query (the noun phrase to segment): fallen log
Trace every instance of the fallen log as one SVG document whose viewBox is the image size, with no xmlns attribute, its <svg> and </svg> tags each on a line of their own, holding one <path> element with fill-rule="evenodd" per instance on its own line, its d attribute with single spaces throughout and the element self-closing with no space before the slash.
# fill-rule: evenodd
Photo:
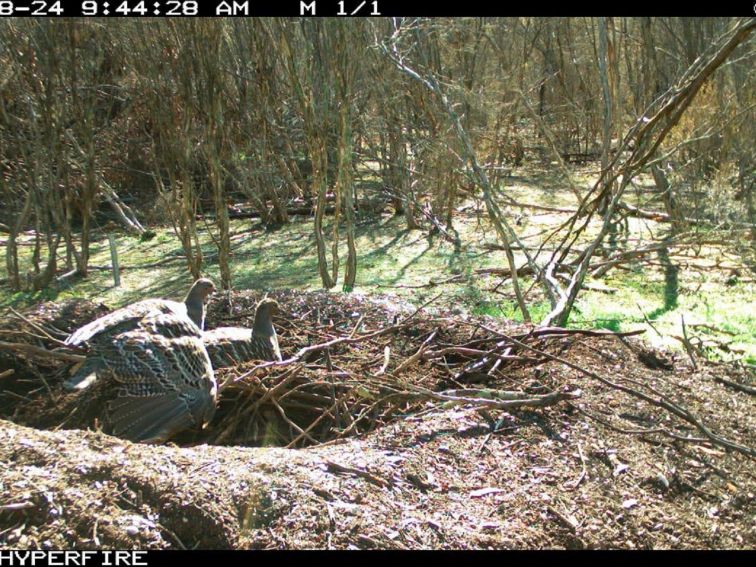
<svg viewBox="0 0 756 567">
<path fill-rule="evenodd" d="M 673 218 L 671 215 L 661 212 L 644 210 L 624 203 L 619 203 L 618 209 L 624 211 L 628 216 L 661 222 L 682 222 L 694 225 L 708 222 L 707 219 L 698 219 L 686 217 Z M 732 222 L 728 225 L 746 228 L 752 228 L 756 225 L 752 223 L 742 222 Z"/>
<path fill-rule="evenodd" d="M 288 216 L 309 216 L 315 214 L 315 207 L 311 206 L 299 206 L 297 207 L 290 207 L 285 210 Z M 229 218 L 232 219 L 257 218 L 261 218 L 262 214 L 258 211 L 229 211 Z M 329 215 L 335 213 L 335 206 L 327 206 L 324 211 L 324 213 Z M 203 215 L 198 215 L 197 218 L 201 219 Z M 211 215 L 205 215 L 209 218 Z"/>
</svg>

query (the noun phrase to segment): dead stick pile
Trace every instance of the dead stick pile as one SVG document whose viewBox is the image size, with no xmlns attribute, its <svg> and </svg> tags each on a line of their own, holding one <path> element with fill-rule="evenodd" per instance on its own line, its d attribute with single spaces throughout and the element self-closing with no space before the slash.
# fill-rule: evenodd
<svg viewBox="0 0 756 567">
<path fill-rule="evenodd" d="M 490 319 L 467 318 L 437 310 L 400 306 L 388 300 L 383 302 L 352 295 L 282 291 L 271 294 L 283 308 L 283 314 L 274 320 L 284 358 L 282 362 L 253 362 L 215 370 L 221 391 L 218 412 L 209 427 L 202 433 L 201 441 L 217 444 L 299 446 L 312 445 L 368 431 L 415 412 L 451 406 L 463 406 L 476 409 L 488 419 L 491 412 L 550 406 L 563 402 L 576 403 L 584 386 L 564 371 L 572 369 L 593 381 L 594 386 L 638 398 L 697 428 L 702 437 L 671 435 L 675 440 L 710 443 L 753 456 L 751 448 L 718 434 L 680 403 L 658 391 L 642 390 L 620 376 L 606 377 L 576 362 L 568 352 L 576 345 L 612 345 L 616 350 L 626 348 L 616 339 L 636 335 L 641 332 L 618 333 L 602 330 L 574 330 L 514 325 L 493 329 Z M 38 359 L 45 350 L 59 349 L 60 336 L 93 318 L 90 308 L 62 328 L 57 317 L 27 317 L 28 343 L 17 354 Z M 234 296 L 232 313 L 225 301 L 210 305 L 207 327 L 252 325 L 257 294 L 242 291 Z M 71 362 L 55 352 L 46 360 L 48 371 L 36 373 L 46 384 L 40 395 L 63 396 L 55 387 L 70 370 Z M 0 329 L 0 341 L 12 336 L 15 344 L 20 344 L 18 320 L 12 328 Z M 531 376 L 544 376 L 546 367 L 557 369 L 549 380 L 533 381 Z"/>
<path fill-rule="evenodd" d="M 534 356 L 478 324 L 461 324 L 458 316 L 431 315 L 423 309 L 394 312 L 373 302 L 356 300 L 322 294 L 289 294 L 276 296 L 288 315 L 275 321 L 284 357 L 282 362 L 251 363 L 216 371 L 221 391 L 219 415 L 209 429 L 207 442 L 222 444 L 264 444 L 299 446 L 344 437 L 385 424 L 398 417 L 435 405 L 464 405 L 490 411 L 545 406 L 576 398 L 580 395 L 563 388 L 535 392 L 524 389 L 506 390 L 495 387 L 472 387 L 467 384 L 482 375 L 492 384 L 499 383 L 514 366 L 535 366 L 548 360 L 547 356 Z M 614 338 L 618 332 L 521 327 L 517 339 L 542 347 L 579 336 Z M 222 325 L 225 318 L 236 324 L 247 324 L 253 313 L 252 302 L 239 297 L 235 306 L 243 313 L 221 315 L 217 325 Z M 638 331 L 619 335 L 633 336 Z"/>
</svg>

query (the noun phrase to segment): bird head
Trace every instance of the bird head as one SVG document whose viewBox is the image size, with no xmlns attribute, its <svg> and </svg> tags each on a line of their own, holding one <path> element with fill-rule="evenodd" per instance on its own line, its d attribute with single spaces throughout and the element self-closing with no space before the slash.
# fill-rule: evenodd
<svg viewBox="0 0 756 567">
<path fill-rule="evenodd" d="M 214 283 L 209 278 L 203 278 L 196 280 L 189 292 L 188 297 L 200 300 L 201 302 L 205 303 L 208 297 L 213 294 L 216 290 Z"/>
<path fill-rule="evenodd" d="M 266 297 L 261 300 L 258 304 L 256 308 L 256 313 L 261 312 L 270 316 L 276 314 L 280 311 L 280 307 L 277 301 L 271 298 Z"/>
<path fill-rule="evenodd" d="M 255 318 L 253 326 L 254 331 L 258 333 L 271 334 L 272 330 L 272 316 L 276 314 L 280 311 L 280 307 L 277 301 L 271 298 L 265 297 L 257 305 L 255 313 Z"/>
</svg>

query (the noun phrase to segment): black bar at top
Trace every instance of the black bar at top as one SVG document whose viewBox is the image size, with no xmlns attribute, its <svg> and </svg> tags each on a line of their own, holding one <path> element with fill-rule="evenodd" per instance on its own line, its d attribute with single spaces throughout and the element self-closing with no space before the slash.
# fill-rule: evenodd
<svg viewBox="0 0 756 567">
<path fill-rule="evenodd" d="M 679 16 L 756 16 L 756 0 L 719 1 L 715 2 L 630 0 L 602 3 L 538 1 L 486 0 L 4 0 L 0 12 L 1 16 L 72 17 L 88 16 L 105 17 L 133 17 L 250 16 L 254 17 L 275 16 L 409 17 L 432 16 L 458 17 L 463 16 Z"/>
</svg>

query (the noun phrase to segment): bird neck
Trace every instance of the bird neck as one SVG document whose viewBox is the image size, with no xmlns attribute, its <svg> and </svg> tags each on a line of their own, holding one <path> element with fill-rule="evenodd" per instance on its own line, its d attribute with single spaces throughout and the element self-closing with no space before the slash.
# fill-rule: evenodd
<svg viewBox="0 0 756 567">
<path fill-rule="evenodd" d="M 258 309 L 255 315 L 255 319 L 253 325 L 253 332 L 255 335 L 267 337 L 276 335 L 272 323 L 271 316 L 267 309 Z"/>
<path fill-rule="evenodd" d="M 187 309 L 187 314 L 192 321 L 201 329 L 204 329 L 204 301 L 199 292 L 195 288 L 191 288 L 184 301 Z"/>
</svg>

